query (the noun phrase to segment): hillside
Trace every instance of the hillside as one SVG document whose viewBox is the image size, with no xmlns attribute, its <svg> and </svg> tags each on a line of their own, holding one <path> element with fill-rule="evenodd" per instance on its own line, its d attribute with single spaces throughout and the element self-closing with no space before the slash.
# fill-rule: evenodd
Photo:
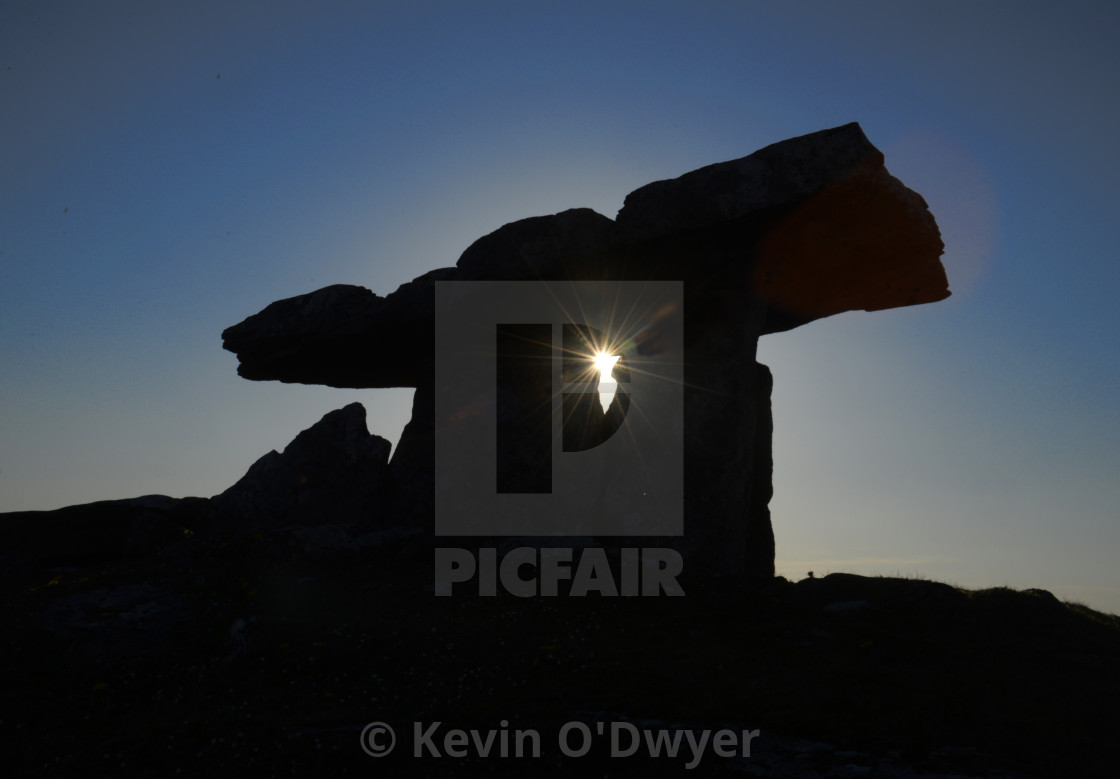
<svg viewBox="0 0 1120 779">
<path fill-rule="evenodd" d="M 433 597 L 429 546 L 416 537 L 382 532 L 342 545 L 348 530 L 328 527 L 311 539 L 293 529 L 232 541 L 189 534 L 143 558 L 30 573 L 7 580 L 3 605 L 4 735 L 9 775 L 348 775 L 556 775 L 679 776 L 689 759 L 684 745 L 677 758 L 608 757 L 605 737 L 582 757 L 563 757 L 556 736 L 565 722 L 614 725 L 623 738 L 642 730 L 753 731 L 749 757 L 719 758 L 709 748 L 696 775 L 807 776 L 1105 776 L 1112 762 L 1111 743 L 1120 728 L 1120 618 L 1058 601 L 1045 591 L 964 591 L 931 581 L 845 575 L 745 587 L 720 578 L 683 577 L 685 598 L 595 598 Z M 438 723 L 441 729 L 536 730 L 541 734 L 540 757 L 469 759 L 411 755 L 413 722 Z M 379 719 L 397 728 L 398 748 L 386 759 L 367 756 L 359 743 L 364 725 Z"/>
</svg>

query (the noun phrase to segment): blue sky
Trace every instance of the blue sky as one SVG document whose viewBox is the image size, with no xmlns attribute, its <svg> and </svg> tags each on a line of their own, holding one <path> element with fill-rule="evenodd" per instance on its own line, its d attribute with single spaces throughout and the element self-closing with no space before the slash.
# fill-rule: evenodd
<svg viewBox="0 0 1120 779">
<path fill-rule="evenodd" d="M 282 446 L 325 413 L 356 399 L 367 405 L 370 430 L 395 442 L 409 412 L 410 390 L 347 391 L 240 380 L 234 357 L 221 349 L 220 332 L 273 301 L 335 283 L 362 284 L 383 295 L 430 268 L 451 265 L 471 241 L 515 219 L 587 205 L 612 218 L 632 189 L 793 136 L 858 120 L 897 176 L 925 196 L 942 228 L 953 298 L 937 304 L 888 312 L 846 314 L 762 339 L 759 358 L 775 371 L 775 523 L 779 572 L 800 579 L 808 570 L 920 575 L 968 586 L 1036 587 L 1120 613 L 1120 320 L 1114 312 L 1120 286 L 1120 143 L 1118 13 L 1107 3 L 690 2 L 248 3 L 7 2 L 0 9 L 0 511 L 36 509 L 145 494 L 212 495 L 233 483 L 260 454 Z"/>
</svg>

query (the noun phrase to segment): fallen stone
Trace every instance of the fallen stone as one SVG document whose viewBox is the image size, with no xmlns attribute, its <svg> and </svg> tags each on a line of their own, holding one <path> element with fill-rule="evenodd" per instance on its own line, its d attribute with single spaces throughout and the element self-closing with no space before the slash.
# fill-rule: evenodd
<svg viewBox="0 0 1120 779">
<path fill-rule="evenodd" d="M 206 531 L 234 536 L 291 526 L 329 526 L 352 525 L 369 526 L 384 519 L 385 481 L 391 443 L 367 431 L 364 406 L 353 403 L 326 414 L 319 422 L 302 432 L 280 453 L 272 451 L 258 459 L 238 482 L 210 500 L 203 514 L 203 526 Z M 325 530 L 307 542 L 314 546 L 321 543 L 331 531 Z"/>
</svg>

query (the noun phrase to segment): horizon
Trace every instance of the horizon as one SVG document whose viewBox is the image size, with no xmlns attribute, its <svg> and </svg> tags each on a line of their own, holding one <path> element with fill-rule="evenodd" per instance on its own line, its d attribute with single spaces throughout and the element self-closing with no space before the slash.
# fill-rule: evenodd
<svg viewBox="0 0 1120 779">
<path fill-rule="evenodd" d="M 197 3 L 181 7 L 55 5 L 0 9 L 0 135 L 0 410 L 0 512 L 42 510 L 149 494 L 213 496 L 235 483 L 262 454 L 280 449 L 332 409 L 361 401 L 370 431 L 395 443 L 410 413 L 412 389 L 346 390 L 241 380 L 220 333 L 277 300 L 338 283 L 362 285 L 382 296 L 432 268 L 450 266 L 473 241 L 515 220 L 585 206 L 613 219 L 626 194 L 645 184 L 751 153 L 774 142 L 857 120 L 896 178 L 925 198 L 942 231 L 951 297 L 932 305 L 837 316 L 760 339 L 757 359 L 774 372 L 774 522 L 778 573 L 794 580 L 833 572 L 924 577 L 964 587 L 1035 588 L 1119 614 L 1120 354 L 1114 302 L 1120 290 L 1115 85 L 1120 12 L 1105 3 L 986 5 L 947 3 L 923 9 L 881 2 L 760 4 L 498 3 L 470 9 L 424 2 L 412 4 Z"/>
</svg>

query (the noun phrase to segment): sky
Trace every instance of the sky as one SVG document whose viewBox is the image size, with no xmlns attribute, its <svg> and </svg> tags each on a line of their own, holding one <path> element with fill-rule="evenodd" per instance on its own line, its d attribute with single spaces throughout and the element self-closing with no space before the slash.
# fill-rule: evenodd
<svg viewBox="0 0 1120 779">
<path fill-rule="evenodd" d="M 327 412 L 357 399 L 367 407 L 369 430 L 395 442 L 410 412 L 411 389 L 353 391 L 241 380 L 219 334 L 272 301 L 338 283 L 360 284 L 382 295 L 429 269 L 453 265 L 469 243 L 512 220 L 584 206 L 614 218 L 627 193 L 649 182 L 741 156 L 780 140 L 857 120 L 886 157 L 887 169 L 925 197 L 941 227 L 952 298 L 935 304 L 883 312 L 844 314 L 761 339 L 758 356 L 775 374 L 775 527 L 778 573 L 794 579 L 833 572 L 927 577 L 966 587 L 1045 588 L 1061 598 L 1120 614 L 1120 318 L 1114 312 L 1120 292 L 1120 100 L 1120 10 L 1105 2 L 520 2 L 0 2 L 0 511 L 33 510 L 148 494 L 209 496 L 228 488 L 260 455 L 283 446 Z"/>
</svg>

